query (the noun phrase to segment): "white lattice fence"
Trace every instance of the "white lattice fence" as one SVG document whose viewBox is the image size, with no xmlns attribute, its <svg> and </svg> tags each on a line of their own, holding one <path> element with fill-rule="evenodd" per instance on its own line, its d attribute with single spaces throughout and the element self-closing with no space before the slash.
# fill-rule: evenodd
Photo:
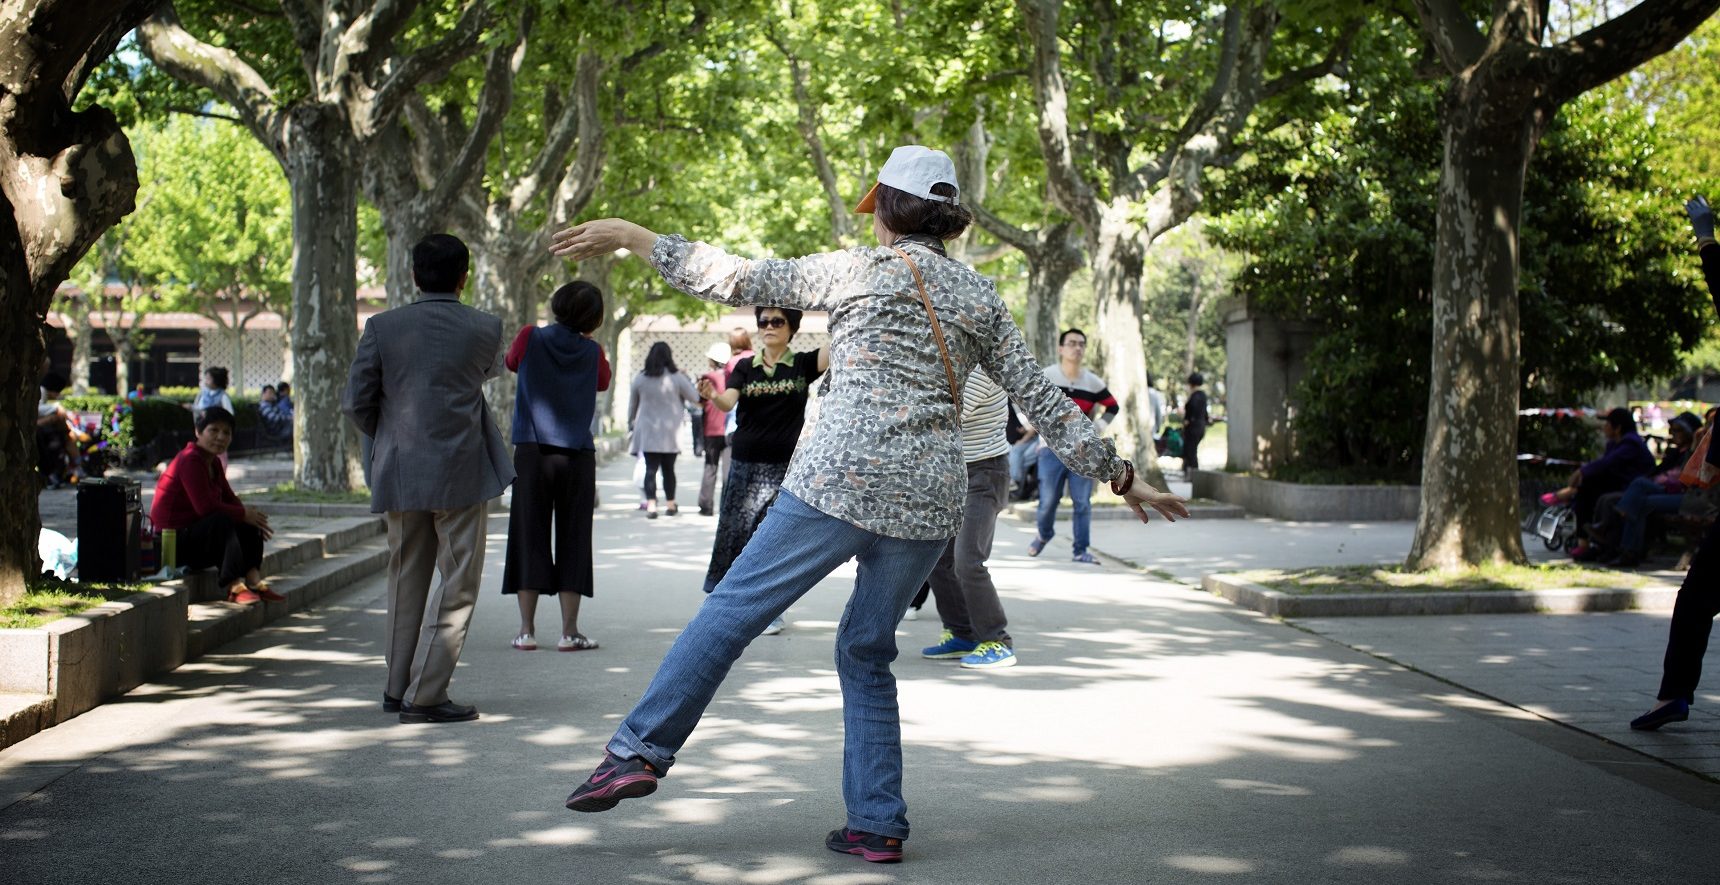
<svg viewBox="0 0 1720 885">
<path fill-rule="evenodd" d="M 230 393 L 255 392 L 265 384 L 276 384 L 284 377 L 285 339 L 281 330 L 246 330 L 242 337 L 234 330 L 217 328 L 203 330 L 200 334 L 200 373 L 212 366 L 226 367 L 230 373 Z"/>
</svg>

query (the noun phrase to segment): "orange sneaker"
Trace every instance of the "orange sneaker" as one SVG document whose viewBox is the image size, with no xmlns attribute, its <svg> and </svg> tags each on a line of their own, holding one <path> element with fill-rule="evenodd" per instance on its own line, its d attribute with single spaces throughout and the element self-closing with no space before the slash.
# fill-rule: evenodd
<svg viewBox="0 0 1720 885">
<path fill-rule="evenodd" d="M 265 601 L 270 602 L 283 602 L 287 600 L 285 596 L 273 590 L 267 582 L 260 582 L 249 588 L 256 596 Z"/>
<path fill-rule="evenodd" d="M 239 584 L 230 590 L 228 601 L 234 603 L 244 605 L 251 605 L 257 603 L 262 599 L 257 593 Z"/>
</svg>

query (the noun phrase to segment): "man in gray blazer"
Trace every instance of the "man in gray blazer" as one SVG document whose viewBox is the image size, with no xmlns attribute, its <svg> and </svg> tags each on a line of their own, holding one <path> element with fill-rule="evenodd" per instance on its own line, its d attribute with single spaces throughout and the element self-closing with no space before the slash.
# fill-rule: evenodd
<svg viewBox="0 0 1720 885">
<path fill-rule="evenodd" d="M 454 722 L 478 719 L 477 709 L 450 701 L 447 690 L 464 641 L 479 588 L 485 551 L 487 506 L 515 477 L 509 456 L 482 394 L 482 382 L 501 373 L 504 342 L 500 319 L 459 303 L 469 266 L 469 250 L 454 236 L 435 233 L 413 246 L 413 274 L 421 296 L 410 305 L 380 313 L 367 321 L 352 365 L 342 407 L 347 417 L 373 441 L 369 465 L 372 511 L 385 513 L 389 547 L 387 680 L 383 711 L 398 711 L 401 722 Z M 431 593 L 432 571 L 440 568 L 441 582 Z"/>
</svg>

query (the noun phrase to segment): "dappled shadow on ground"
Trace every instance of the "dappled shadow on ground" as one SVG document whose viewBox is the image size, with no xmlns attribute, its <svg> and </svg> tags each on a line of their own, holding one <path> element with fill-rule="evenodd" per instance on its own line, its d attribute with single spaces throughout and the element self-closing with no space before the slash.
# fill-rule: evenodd
<svg viewBox="0 0 1720 885">
<path fill-rule="evenodd" d="M 74 745 L 32 747 L 32 764 L 80 766 L 0 813 L 0 844 L 9 882 L 108 882 L 123 872 L 159 881 L 796 883 L 838 885 L 898 882 L 1482 881 L 1611 882 L 1649 861 L 1670 878 L 1696 878 L 1720 859 L 1709 838 L 1716 820 L 1548 753 L 1434 699 L 1447 688 L 1181 588 L 1099 568 L 1076 576 L 1007 559 L 998 567 L 1022 666 L 982 674 L 914 655 L 938 633 L 935 618 L 902 625 L 898 664 L 912 838 L 907 865 L 880 868 L 822 850 L 823 832 L 841 824 L 839 694 L 829 655 L 847 581 L 833 576 L 792 610 L 790 632 L 753 643 L 656 795 L 601 815 L 573 815 L 559 804 L 591 768 L 697 598 L 697 575 L 671 582 L 651 615 L 609 623 L 610 653 L 511 655 L 475 629 L 456 690 L 483 707 L 479 723 L 403 726 L 377 710 L 383 614 L 375 598 L 347 598 L 246 638 L 102 710 L 115 723 L 168 704 L 175 725 L 139 741 L 121 729 Z M 695 541 L 664 532 L 612 553 L 616 572 L 704 563 Z M 639 649 L 616 653 L 623 628 Z"/>
</svg>

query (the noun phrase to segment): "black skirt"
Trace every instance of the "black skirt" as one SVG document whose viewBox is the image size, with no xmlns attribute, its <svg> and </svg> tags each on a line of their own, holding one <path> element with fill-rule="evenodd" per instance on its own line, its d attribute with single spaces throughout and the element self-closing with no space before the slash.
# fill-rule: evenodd
<svg viewBox="0 0 1720 885">
<path fill-rule="evenodd" d="M 593 595 L 592 526 L 595 497 L 595 452 L 528 443 L 516 445 L 514 460 L 516 475 L 512 497 L 502 592 L 510 595 L 522 590 L 541 593 L 575 592 L 588 597 Z"/>
</svg>

